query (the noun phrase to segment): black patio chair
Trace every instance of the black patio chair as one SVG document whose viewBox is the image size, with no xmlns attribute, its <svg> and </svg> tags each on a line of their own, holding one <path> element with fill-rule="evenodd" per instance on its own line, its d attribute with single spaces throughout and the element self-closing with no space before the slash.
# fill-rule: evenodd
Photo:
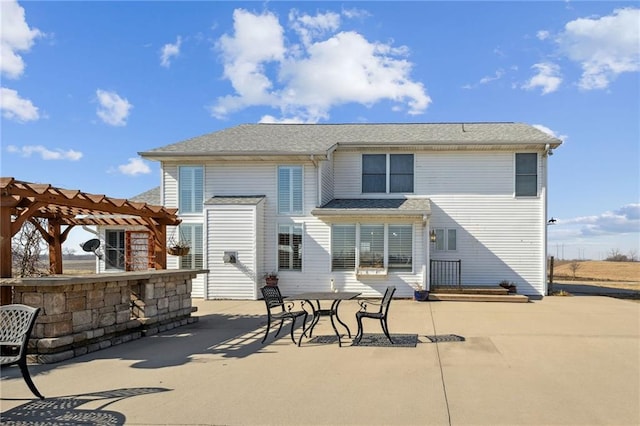
<svg viewBox="0 0 640 426">
<path fill-rule="evenodd" d="M 354 339 L 354 344 L 358 344 L 363 336 L 362 318 L 366 318 L 379 319 L 383 332 L 392 345 L 394 343 L 390 336 L 388 328 L 387 319 L 389 308 L 393 295 L 396 290 L 395 286 L 388 286 L 384 295 L 380 302 L 369 300 L 361 300 L 358 302 L 362 308 L 356 314 L 356 318 L 358 326 L 358 331 Z M 366 310 L 369 305 L 373 305 L 381 307 L 377 312 L 370 312 Z"/>
<path fill-rule="evenodd" d="M 13 304 L 9 305 L 0 306 L 0 365 L 4 367 L 17 364 L 21 371 L 24 380 L 33 394 L 41 399 L 45 398 L 37 389 L 30 376 L 27 366 L 27 347 L 31 332 L 33 328 L 40 309 L 20 304 Z"/>
<path fill-rule="evenodd" d="M 296 344 L 293 331 L 295 326 L 296 319 L 302 316 L 303 318 L 302 330 L 304 331 L 308 314 L 306 310 L 292 310 L 294 306 L 294 302 L 284 302 L 278 286 L 263 286 L 261 290 L 267 309 L 267 326 L 264 338 L 262 339 L 262 343 L 266 342 L 270 329 L 272 320 L 280 320 L 280 324 L 276 336 L 278 336 L 285 320 L 290 319 L 291 321 L 291 329 L 290 333 L 292 341 Z M 298 342 L 299 347 L 301 343 L 302 335 L 301 335 Z"/>
</svg>

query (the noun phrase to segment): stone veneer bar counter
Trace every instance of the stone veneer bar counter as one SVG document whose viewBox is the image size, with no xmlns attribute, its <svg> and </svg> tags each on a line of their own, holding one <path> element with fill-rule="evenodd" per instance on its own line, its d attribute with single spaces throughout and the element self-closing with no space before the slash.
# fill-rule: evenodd
<svg viewBox="0 0 640 426">
<path fill-rule="evenodd" d="M 53 363 L 191 323 L 198 321 L 190 315 L 196 308 L 192 307 L 191 294 L 192 279 L 207 270 L 149 270 L 141 271 L 72 276 L 58 275 L 34 278 L 0 278 L 1 287 L 12 287 L 12 302 L 41 308 L 29 343 L 31 359 L 41 363 Z"/>
</svg>

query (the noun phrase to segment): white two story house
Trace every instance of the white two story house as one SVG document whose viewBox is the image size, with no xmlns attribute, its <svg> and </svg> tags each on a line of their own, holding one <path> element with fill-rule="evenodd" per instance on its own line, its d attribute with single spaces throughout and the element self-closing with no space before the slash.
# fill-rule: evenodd
<svg viewBox="0 0 640 426">
<path fill-rule="evenodd" d="M 534 296 L 546 295 L 547 181 L 548 158 L 561 141 L 529 125 L 518 123 L 450 123 L 442 124 L 253 124 L 241 125 L 139 153 L 143 158 L 161 162 L 160 203 L 166 207 L 177 207 L 182 221 L 178 234 L 191 242 L 191 252 L 184 257 L 169 256 L 167 267 L 209 269 L 194 281 L 193 296 L 208 299 L 258 299 L 265 272 L 277 271 L 280 286 L 284 294 L 335 289 L 362 292 L 364 296 L 379 296 L 389 284 L 397 286 L 397 297 L 412 297 L 414 289 L 459 281 L 462 286 L 494 286 L 504 280 L 516 283 L 519 293 Z M 450 273 L 448 260 L 456 267 Z"/>
</svg>

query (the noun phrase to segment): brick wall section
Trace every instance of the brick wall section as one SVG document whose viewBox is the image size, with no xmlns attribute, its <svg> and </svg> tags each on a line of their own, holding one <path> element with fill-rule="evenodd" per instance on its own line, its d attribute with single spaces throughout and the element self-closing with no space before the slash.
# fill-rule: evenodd
<svg viewBox="0 0 640 426">
<path fill-rule="evenodd" d="M 81 277 L 70 277 L 65 281 L 64 276 L 23 279 L 2 279 L 2 286 L 13 286 L 13 302 L 41 308 L 30 341 L 31 359 L 41 363 L 56 362 L 195 322 L 197 318 L 192 316 L 191 290 L 192 280 L 200 271 L 175 270 L 89 275 Z"/>
</svg>

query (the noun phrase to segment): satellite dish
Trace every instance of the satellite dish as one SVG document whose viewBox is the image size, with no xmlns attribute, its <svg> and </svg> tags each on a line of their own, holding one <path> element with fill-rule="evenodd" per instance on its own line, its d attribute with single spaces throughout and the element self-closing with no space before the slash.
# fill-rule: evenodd
<svg viewBox="0 0 640 426">
<path fill-rule="evenodd" d="M 80 245 L 84 252 L 93 252 L 97 257 L 101 259 L 102 257 L 101 253 L 98 253 L 97 251 L 100 245 L 100 240 L 98 239 L 91 239 Z"/>
<path fill-rule="evenodd" d="M 94 252 L 99 248 L 100 244 L 100 240 L 98 239 L 91 239 L 80 245 L 82 246 L 83 251 L 88 252 Z"/>
</svg>

